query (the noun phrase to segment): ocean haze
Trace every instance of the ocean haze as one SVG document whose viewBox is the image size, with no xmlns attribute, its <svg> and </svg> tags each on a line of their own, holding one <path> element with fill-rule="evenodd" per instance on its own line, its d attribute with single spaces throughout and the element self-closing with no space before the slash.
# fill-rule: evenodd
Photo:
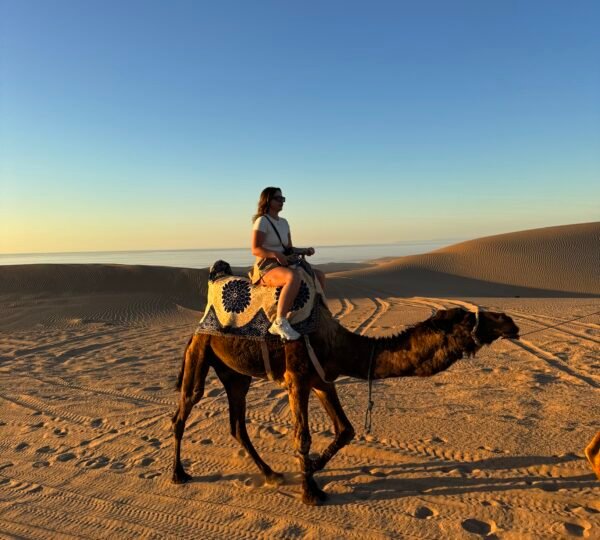
<svg viewBox="0 0 600 540">
<path fill-rule="evenodd" d="M 154 250 L 136 251 L 114 251 L 12 254 L 0 254 L 0 265 L 33 264 L 114 264 L 167 266 L 187 268 L 203 268 L 211 266 L 213 262 L 220 259 L 225 260 L 233 266 L 250 266 L 254 260 L 249 248 L 231 248 L 227 249 Z M 385 257 L 397 257 L 428 252 L 449 245 L 456 241 L 446 240 L 436 240 L 419 242 L 403 242 L 388 244 L 327 246 L 315 246 L 316 254 L 308 260 L 315 264 L 338 263 L 358 263 Z"/>
</svg>

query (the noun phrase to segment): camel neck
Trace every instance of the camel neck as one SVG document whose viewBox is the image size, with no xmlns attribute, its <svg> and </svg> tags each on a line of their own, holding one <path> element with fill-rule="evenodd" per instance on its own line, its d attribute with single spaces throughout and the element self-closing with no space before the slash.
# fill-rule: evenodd
<svg viewBox="0 0 600 540">
<path fill-rule="evenodd" d="M 382 338 L 373 338 L 356 334 L 346 330 L 347 334 L 344 341 L 347 345 L 344 352 L 344 364 L 343 373 L 356 378 L 368 380 L 369 372 L 369 360 L 373 353 L 372 379 L 378 379 L 407 376 L 429 376 L 444 370 L 463 356 L 468 338 L 448 340 L 445 332 L 423 325 L 419 325 L 394 336 Z"/>
</svg>

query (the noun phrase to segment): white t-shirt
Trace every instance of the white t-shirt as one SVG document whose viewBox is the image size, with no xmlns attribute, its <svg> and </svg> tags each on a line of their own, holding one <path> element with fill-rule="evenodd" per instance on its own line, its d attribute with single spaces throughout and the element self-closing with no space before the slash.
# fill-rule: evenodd
<svg viewBox="0 0 600 540">
<path fill-rule="evenodd" d="M 283 242 L 286 246 L 288 245 L 290 229 L 287 220 L 281 217 L 277 220 L 272 217 L 261 216 L 254 221 L 253 230 L 258 230 L 266 234 L 262 247 L 267 250 L 279 252 L 283 253 L 284 249 L 271 223 L 276 227 Z M 268 220 L 272 221 L 270 224 Z"/>
</svg>

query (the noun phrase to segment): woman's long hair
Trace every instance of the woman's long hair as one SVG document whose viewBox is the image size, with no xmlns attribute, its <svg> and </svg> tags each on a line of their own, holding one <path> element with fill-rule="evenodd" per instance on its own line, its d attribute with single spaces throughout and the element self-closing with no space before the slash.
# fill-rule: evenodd
<svg viewBox="0 0 600 540">
<path fill-rule="evenodd" d="M 271 201 L 277 191 L 281 191 L 281 189 L 277 187 L 266 187 L 261 193 L 258 203 L 257 212 L 252 219 L 252 224 L 260 217 L 268 213 Z"/>
</svg>

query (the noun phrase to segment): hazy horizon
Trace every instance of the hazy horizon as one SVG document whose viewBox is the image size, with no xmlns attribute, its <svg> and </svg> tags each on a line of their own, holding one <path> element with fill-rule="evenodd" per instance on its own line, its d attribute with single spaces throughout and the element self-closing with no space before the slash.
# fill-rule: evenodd
<svg viewBox="0 0 600 540">
<path fill-rule="evenodd" d="M 250 245 L 246 246 L 214 247 L 165 248 L 139 249 L 96 250 L 55 251 L 39 252 L 41 251 L 27 252 L 23 251 L 9 252 L 0 252 L 0 256 L 23 255 L 35 255 L 91 253 L 117 253 L 142 252 L 146 253 L 153 252 L 186 251 L 212 251 L 217 250 L 221 251 L 250 250 Z M 407 240 L 377 243 L 332 244 L 314 244 L 315 246 L 323 248 L 337 248 L 367 246 L 382 246 L 405 245 L 417 244 L 422 245 L 444 243 L 449 242 L 456 243 L 468 240 L 471 238 L 437 238 L 419 241 L 413 240 Z"/>
</svg>

